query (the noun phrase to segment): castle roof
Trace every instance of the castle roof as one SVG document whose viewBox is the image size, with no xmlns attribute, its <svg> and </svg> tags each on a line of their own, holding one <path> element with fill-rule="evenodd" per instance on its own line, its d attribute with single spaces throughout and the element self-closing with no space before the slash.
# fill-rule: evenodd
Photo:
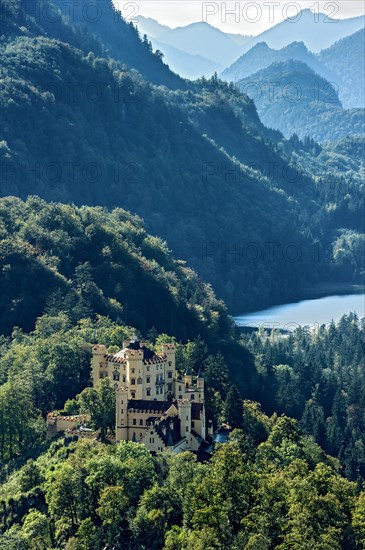
<svg viewBox="0 0 365 550">
<path fill-rule="evenodd" d="M 180 419 L 177 417 L 170 417 L 170 418 L 162 420 L 156 424 L 155 424 L 154 428 L 156 432 L 160 437 L 166 446 L 173 446 L 183 439 L 181 436 L 180 427 Z"/>
</svg>

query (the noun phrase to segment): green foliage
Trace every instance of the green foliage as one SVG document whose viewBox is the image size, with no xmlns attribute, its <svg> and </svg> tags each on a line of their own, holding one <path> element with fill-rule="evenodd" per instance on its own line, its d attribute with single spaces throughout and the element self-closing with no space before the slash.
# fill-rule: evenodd
<svg viewBox="0 0 365 550">
<path fill-rule="evenodd" d="M 243 414 L 242 399 L 240 394 L 236 386 L 232 385 L 230 388 L 225 401 L 224 410 L 224 418 L 229 425 L 233 428 L 237 428 L 242 427 L 243 418 Z"/>
<path fill-rule="evenodd" d="M 12 474 L 8 484 L 8 500 L 2 504 L 7 523 L 2 525 L 2 539 L 7 548 L 54 548 L 61 545 L 70 550 L 97 549 L 111 544 L 123 546 L 126 550 L 225 549 L 291 548 L 295 546 L 306 548 L 363 548 L 363 493 L 356 494 L 356 484 L 345 479 L 338 473 L 338 463 L 326 455 L 313 441 L 302 436 L 296 422 L 286 417 L 266 417 L 254 402 L 245 402 L 246 414 L 265 427 L 266 434 L 261 444 L 238 430 L 233 432 L 231 441 L 217 447 L 210 463 L 199 464 L 192 453 L 152 455 L 141 444 L 125 442 L 115 445 L 106 445 L 99 442 L 82 440 L 65 447 L 59 442 L 33 462 L 40 474 L 40 483 L 45 495 L 45 504 L 41 496 L 33 497 L 32 505 L 15 518 L 9 515 L 12 502 L 10 488 L 27 476 L 23 472 L 29 465 Z"/>
<path fill-rule="evenodd" d="M 356 314 L 344 315 L 337 325 L 333 323 L 329 327 L 322 326 L 313 331 L 306 327 L 298 328 L 294 333 L 287 336 L 269 336 L 264 333 L 243 336 L 242 341 L 255 356 L 261 388 L 254 397 L 261 402 L 265 410 L 289 414 L 300 420 L 304 432 L 313 436 L 323 447 L 326 451 L 340 459 L 347 476 L 355 480 L 365 477 L 365 430 L 363 414 L 365 385 L 364 372 L 365 342 L 364 321 L 357 318 Z"/>
<path fill-rule="evenodd" d="M 49 204 L 33 196 L 24 203 L 14 198 L 0 199 L 0 217 L 4 232 L 0 250 L 0 265 L 5 274 L 0 283 L 0 333 L 10 333 L 15 325 L 31 331 L 38 316 L 45 312 L 50 316 L 39 321 L 37 329 L 42 336 L 50 335 L 59 328 L 54 323 L 74 323 L 83 318 L 99 314 L 131 324 L 145 333 L 153 326 L 159 332 L 169 332 L 180 338 L 192 337 L 200 332 L 203 336 L 224 335 L 232 329 L 223 304 L 216 299 L 210 287 L 201 282 L 194 272 L 172 258 L 164 242 L 148 235 L 140 219 L 120 209 L 108 212 L 100 208 L 79 208 L 58 204 Z M 121 346 L 124 336 L 114 333 L 115 345 Z M 59 369 L 60 384 L 72 384 Z M 59 353 L 65 355 L 69 350 L 60 348 Z M 58 315 L 65 312 L 63 320 Z"/>
<path fill-rule="evenodd" d="M 33 404 L 32 393 L 30 385 L 25 385 L 23 381 L 11 379 L 0 387 L 0 462 L 6 461 L 31 450 L 39 445 L 44 435 L 44 425 L 39 413 Z"/>
<path fill-rule="evenodd" d="M 100 430 L 101 440 L 105 441 L 106 434 L 108 430 L 113 430 L 115 426 L 115 391 L 108 377 L 99 381 L 96 389 L 92 388 L 85 388 L 78 397 L 78 401 L 80 405 L 80 412 L 90 414 L 91 422 L 94 428 Z"/>
</svg>

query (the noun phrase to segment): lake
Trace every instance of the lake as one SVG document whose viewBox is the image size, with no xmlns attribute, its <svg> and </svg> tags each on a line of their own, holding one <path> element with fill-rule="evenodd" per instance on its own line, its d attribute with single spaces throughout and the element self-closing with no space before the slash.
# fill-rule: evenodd
<svg viewBox="0 0 365 550">
<path fill-rule="evenodd" d="M 308 325 L 312 328 L 324 324 L 329 324 L 333 319 L 336 323 L 345 313 L 356 312 L 360 318 L 365 316 L 365 294 L 352 294 L 350 295 L 335 295 L 313 299 L 272 307 L 268 309 L 252 313 L 248 313 L 234 317 L 235 322 L 239 326 L 256 327 L 262 326 L 268 329 L 276 328 L 288 330 L 293 330 L 299 325 Z"/>
</svg>

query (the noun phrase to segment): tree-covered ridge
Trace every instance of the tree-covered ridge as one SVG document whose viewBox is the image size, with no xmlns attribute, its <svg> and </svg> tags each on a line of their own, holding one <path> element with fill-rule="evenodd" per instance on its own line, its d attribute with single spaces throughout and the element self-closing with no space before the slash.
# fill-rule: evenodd
<svg viewBox="0 0 365 550">
<path fill-rule="evenodd" d="M 257 43 L 222 73 L 221 77 L 225 80 L 236 82 L 251 76 L 275 63 L 291 60 L 303 62 L 317 74 L 333 85 L 337 91 L 342 104 L 346 109 L 359 108 L 364 108 L 365 104 L 364 92 L 365 86 L 363 66 L 364 62 L 365 40 L 365 29 L 361 29 L 356 32 L 336 42 L 331 46 L 316 54 L 309 51 L 304 42 L 293 42 L 280 49 L 271 48 L 264 42 Z"/>
<path fill-rule="evenodd" d="M 300 61 L 304 63 L 317 73 L 328 81 L 333 82 L 336 74 L 326 67 L 320 60 L 318 56 L 309 51 L 304 42 L 294 42 L 280 49 L 271 48 L 264 42 L 259 42 L 243 55 L 221 74 L 222 79 L 235 82 L 248 77 L 268 67 L 272 64 L 292 60 Z"/>
<path fill-rule="evenodd" d="M 353 107 L 364 107 L 365 101 L 365 80 L 363 67 L 364 63 L 365 39 L 365 29 L 361 29 L 355 33 L 334 43 L 332 46 L 322 51 L 319 55 L 320 60 L 332 71 L 337 75 L 336 81 L 340 87 L 340 97 L 341 101 L 346 108 Z"/>
<path fill-rule="evenodd" d="M 18 36 L 46 36 L 69 44 L 80 49 L 86 54 L 92 52 L 96 55 L 109 56 L 124 64 L 131 69 L 136 69 L 149 81 L 157 85 L 163 85 L 173 88 L 185 88 L 186 84 L 184 80 L 174 73 L 163 62 L 161 55 L 152 51 L 151 45 L 148 41 L 142 40 L 133 22 L 124 19 L 111 0 L 85 0 L 71 4 L 56 0 L 38 0 L 34 3 L 23 0 L 1 0 L 0 4 L 2 15 L 2 38 L 8 41 Z"/>
<path fill-rule="evenodd" d="M 182 339 L 208 333 L 224 336 L 230 332 L 230 323 L 224 305 L 216 299 L 211 288 L 202 282 L 195 273 L 182 262 L 173 259 L 165 243 L 147 233 L 141 220 L 121 209 L 116 209 L 110 212 L 103 208 L 77 207 L 58 204 L 49 204 L 34 196 L 24 202 L 15 198 L 0 199 L 0 262 L 3 275 L 1 279 L 0 332 L 8 335 L 16 325 L 28 331 L 34 327 L 35 320 L 46 310 L 54 315 L 64 310 L 75 324 L 82 317 L 99 314 L 108 315 L 114 320 L 118 319 L 137 328 L 145 333 L 154 326 L 159 332 L 169 332 Z"/>
<path fill-rule="evenodd" d="M 304 63 L 299 61 L 289 60 L 284 62 L 275 63 L 246 78 L 239 81 L 242 90 L 254 99 L 257 106 L 260 117 L 265 125 L 280 130 L 288 139 L 294 132 L 301 138 L 308 136 L 320 142 L 335 141 L 348 136 L 364 134 L 364 109 L 343 109 L 339 99 L 335 84 L 332 84 L 317 74 Z"/>
<path fill-rule="evenodd" d="M 312 439 L 301 435 L 296 422 L 286 417 L 266 417 L 255 404 L 247 401 L 244 405 L 246 422 L 243 428 L 232 433 L 229 443 L 218 447 L 210 463 L 198 464 L 193 454 L 183 453 L 179 455 L 159 454 L 154 457 L 140 444 L 125 442 L 113 446 L 91 441 L 80 441 L 64 447 L 61 441 L 53 443 L 47 452 L 34 461 L 30 461 L 8 479 L 1 491 L 2 525 L 1 543 L 9 550 L 62 547 L 68 550 L 95 550 L 111 545 L 131 550 L 203 550 L 293 548 L 343 549 L 348 548 L 359 550 L 364 547 L 364 493 L 357 491 L 356 484 L 339 476 L 337 461 L 326 456 Z"/>
</svg>

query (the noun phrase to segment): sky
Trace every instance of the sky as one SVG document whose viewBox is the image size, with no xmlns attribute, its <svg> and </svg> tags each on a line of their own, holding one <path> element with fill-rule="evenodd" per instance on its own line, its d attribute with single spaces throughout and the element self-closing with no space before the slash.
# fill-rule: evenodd
<svg viewBox="0 0 365 550">
<path fill-rule="evenodd" d="M 331 18 L 343 19 L 365 14 L 365 0 L 340 0 L 332 2 L 328 0 L 287 1 L 277 0 L 233 1 L 171 0 L 113 0 L 127 20 L 132 20 L 139 15 L 152 18 L 163 24 L 173 28 L 187 25 L 191 23 L 205 21 L 225 32 L 248 35 L 257 35 L 274 25 L 279 23 L 288 17 L 295 17 L 301 9 L 310 8 L 314 14 L 320 12 Z M 235 14 L 228 13 L 235 9 Z"/>
</svg>

